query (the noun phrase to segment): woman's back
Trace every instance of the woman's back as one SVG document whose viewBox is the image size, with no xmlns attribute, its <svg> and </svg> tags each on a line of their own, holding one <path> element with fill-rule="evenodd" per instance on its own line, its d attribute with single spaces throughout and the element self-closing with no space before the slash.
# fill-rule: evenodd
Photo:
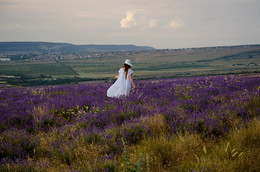
<svg viewBox="0 0 260 172">
<path fill-rule="evenodd" d="M 129 68 L 127 73 L 127 77 L 125 77 L 125 72 L 123 68 L 120 68 L 119 72 L 118 70 L 119 74 L 119 78 L 121 78 L 125 80 L 130 82 L 129 76 L 133 73 L 132 69 L 130 68 Z"/>
<path fill-rule="evenodd" d="M 129 94 L 131 90 L 131 87 L 130 76 L 133 72 L 131 68 L 129 68 L 127 72 L 127 76 L 124 75 L 126 74 L 123 68 L 119 68 L 121 69 L 117 72 L 119 72 L 119 76 L 115 83 L 108 89 L 107 94 L 108 97 L 117 97 L 130 95 Z"/>
</svg>

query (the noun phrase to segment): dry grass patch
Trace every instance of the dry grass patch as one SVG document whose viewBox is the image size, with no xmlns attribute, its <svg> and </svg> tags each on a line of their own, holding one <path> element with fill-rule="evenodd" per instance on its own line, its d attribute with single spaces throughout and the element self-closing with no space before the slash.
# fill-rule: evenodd
<svg viewBox="0 0 260 172">
<path fill-rule="evenodd" d="M 165 134 L 166 130 L 165 123 L 165 117 L 161 114 L 156 114 L 153 116 L 149 116 L 142 119 L 143 123 L 147 125 L 151 131 L 154 136 L 158 136 L 162 134 Z"/>
<path fill-rule="evenodd" d="M 133 155 L 131 159 L 132 162 L 137 162 L 139 157 L 140 153 L 150 157 L 150 167 L 151 171 L 172 171 L 180 169 L 184 161 L 189 160 L 194 160 L 195 156 L 194 155 L 202 150 L 203 146 L 203 141 L 198 135 L 188 134 L 180 135 L 172 138 L 162 133 L 159 137 L 149 138 L 145 140 L 140 144 L 136 147 L 131 148 Z"/>
</svg>

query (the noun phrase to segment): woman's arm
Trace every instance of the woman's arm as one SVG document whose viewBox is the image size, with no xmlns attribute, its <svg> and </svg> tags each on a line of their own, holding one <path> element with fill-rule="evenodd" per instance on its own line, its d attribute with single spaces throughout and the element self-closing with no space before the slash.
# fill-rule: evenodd
<svg viewBox="0 0 260 172">
<path fill-rule="evenodd" d="M 132 74 L 129 76 L 129 78 L 132 84 L 134 90 L 136 88 L 135 83 L 134 85 Z"/>
<path fill-rule="evenodd" d="M 114 79 L 118 79 L 120 75 L 120 70 L 123 68 L 120 68 L 119 72 L 118 70 L 118 75 L 114 77 L 116 78 Z"/>
<path fill-rule="evenodd" d="M 119 72 L 117 76 L 114 77 L 117 79 L 119 78 L 120 74 Z"/>
</svg>

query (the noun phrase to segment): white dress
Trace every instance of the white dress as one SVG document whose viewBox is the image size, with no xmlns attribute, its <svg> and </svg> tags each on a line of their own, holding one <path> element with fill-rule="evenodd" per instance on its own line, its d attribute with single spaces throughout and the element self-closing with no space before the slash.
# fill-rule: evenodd
<svg viewBox="0 0 260 172">
<path fill-rule="evenodd" d="M 128 69 L 127 78 L 126 80 L 125 77 L 125 73 L 123 68 L 122 68 L 117 72 L 119 72 L 119 76 L 117 80 L 115 82 L 107 91 L 107 96 L 109 97 L 113 97 L 118 98 L 122 96 L 128 96 L 131 90 L 131 87 L 130 76 L 133 72 L 131 68 Z"/>
</svg>

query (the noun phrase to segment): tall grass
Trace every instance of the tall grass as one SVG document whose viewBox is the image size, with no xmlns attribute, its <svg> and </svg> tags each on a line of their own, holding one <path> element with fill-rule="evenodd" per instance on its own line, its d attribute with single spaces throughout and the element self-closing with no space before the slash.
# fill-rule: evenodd
<svg viewBox="0 0 260 172">
<path fill-rule="evenodd" d="M 129 161 L 133 163 L 138 161 L 138 157 L 140 153 L 149 154 L 151 160 L 150 167 L 151 171 L 157 172 L 158 171 L 260 171 L 260 164 L 259 166 L 260 159 L 260 120 L 254 120 L 242 128 L 233 130 L 229 134 L 222 138 L 209 138 L 205 139 L 203 135 L 186 133 L 177 135 L 169 138 L 163 131 L 158 137 L 144 139 L 140 144 L 129 148 L 131 156 L 130 155 Z M 145 164 L 143 164 L 144 168 Z"/>
<path fill-rule="evenodd" d="M 41 87 L 9 89 L 0 90 L 0 171 L 146 171 L 238 171 L 259 171 L 260 149 L 260 126 L 259 113 L 260 77 L 218 76 L 216 77 L 207 77 L 176 79 L 143 81 L 137 82 L 139 88 L 128 97 L 117 99 L 111 99 L 104 96 L 109 84 L 54 86 L 56 87 Z"/>
</svg>

